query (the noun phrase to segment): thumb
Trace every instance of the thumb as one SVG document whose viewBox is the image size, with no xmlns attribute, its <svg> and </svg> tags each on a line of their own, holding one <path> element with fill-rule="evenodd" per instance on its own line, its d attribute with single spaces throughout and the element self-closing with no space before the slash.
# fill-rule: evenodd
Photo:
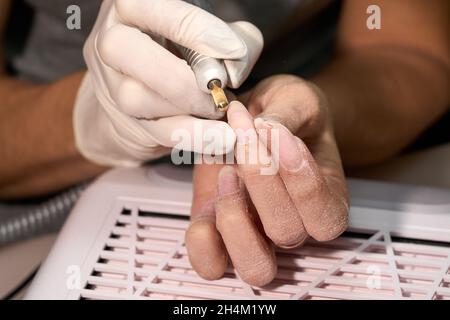
<svg viewBox="0 0 450 320">
<path fill-rule="evenodd" d="M 246 80 L 261 54 L 264 44 L 263 35 L 259 29 L 251 23 L 243 21 L 240 21 L 229 24 L 230 28 L 243 40 L 247 48 L 247 54 L 240 59 L 228 60 L 224 61 L 229 77 L 228 85 L 232 88 L 239 88 L 245 80 Z"/>
<path fill-rule="evenodd" d="M 159 120 L 140 120 L 140 124 L 143 126 L 156 142 L 163 146 L 180 150 L 189 151 L 209 155 L 223 155 L 232 151 L 234 147 L 236 138 L 233 129 L 225 122 L 221 121 L 197 119 L 196 117 L 182 115 L 158 119 Z"/>
<path fill-rule="evenodd" d="M 250 97 L 247 101 L 249 112 L 264 120 L 273 121 L 280 123 L 292 132 L 301 138 L 313 137 L 320 133 L 324 127 L 327 113 L 326 106 L 326 99 L 320 89 L 314 85 L 295 76 L 286 76 L 275 76 L 262 81 L 251 93 Z"/>
<path fill-rule="evenodd" d="M 123 23 L 137 28 L 142 31 L 159 35 L 173 42 L 196 51 L 202 54 L 219 59 L 235 59 L 240 58 L 246 54 L 246 47 L 242 41 L 230 28 L 226 23 L 212 14 L 198 7 L 181 0 L 166 0 L 162 1 L 148 0 L 144 1 L 140 0 L 115 0 L 115 5 L 119 21 Z"/>
</svg>

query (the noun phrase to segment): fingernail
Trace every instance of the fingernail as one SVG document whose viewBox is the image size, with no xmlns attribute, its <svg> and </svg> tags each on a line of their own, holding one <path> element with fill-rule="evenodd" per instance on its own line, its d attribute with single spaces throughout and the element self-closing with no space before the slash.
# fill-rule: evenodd
<svg viewBox="0 0 450 320">
<path fill-rule="evenodd" d="M 257 131 L 259 140 L 267 147 L 269 147 L 269 144 L 271 140 L 272 133 L 272 129 L 276 126 L 275 124 L 268 121 L 263 118 L 257 118 L 254 120 L 254 124 L 256 131 Z"/>
<path fill-rule="evenodd" d="M 244 105 L 236 101 L 231 103 L 227 114 L 228 118 L 228 122 L 235 132 L 238 145 L 239 144 L 248 144 L 251 138 L 255 136 L 254 126 L 253 122 L 254 120 L 247 110 Z"/>
<path fill-rule="evenodd" d="M 235 192 L 239 190 L 239 179 L 237 174 L 235 170 L 232 166 L 224 166 L 226 167 L 222 168 L 219 174 L 218 185 L 218 195 L 221 196 L 227 195 Z"/>
<path fill-rule="evenodd" d="M 279 139 L 278 143 L 279 153 L 278 151 L 279 158 L 279 162 L 282 167 L 289 171 L 297 171 L 303 166 L 305 159 L 302 151 L 299 145 L 295 136 L 285 127 L 280 125 L 279 130 Z"/>
<path fill-rule="evenodd" d="M 266 129 L 270 128 L 269 124 L 262 118 L 255 118 L 254 123 L 255 128 L 258 129 Z"/>
<path fill-rule="evenodd" d="M 282 125 L 277 121 L 272 119 L 268 119 L 259 117 L 254 120 L 254 125 L 256 129 L 263 129 L 270 130 L 277 127 Z"/>
<path fill-rule="evenodd" d="M 258 118 L 253 121 L 258 132 L 260 140 L 268 147 L 270 147 L 272 156 L 277 157 L 279 162 L 282 167 L 289 171 L 297 171 L 304 165 L 304 156 L 303 151 L 299 146 L 297 139 L 288 129 L 276 120 L 263 118 Z"/>
<path fill-rule="evenodd" d="M 263 123 L 263 122 L 270 126 L 274 126 L 281 125 L 281 118 L 278 116 L 273 114 L 270 114 L 266 115 L 261 115 L 254 119 L 259 123 Z"/>
</svg>

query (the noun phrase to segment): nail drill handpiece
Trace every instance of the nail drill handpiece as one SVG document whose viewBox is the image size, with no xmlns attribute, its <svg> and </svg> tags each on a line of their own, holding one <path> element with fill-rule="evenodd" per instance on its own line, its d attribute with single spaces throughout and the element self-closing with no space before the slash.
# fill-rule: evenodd
<svg viewBox="0 0 450 320">
<path fill-rule="evenodd" d="M 225 112 L 228 108 L 229 102 L 224 91 L 228 81 L 228 75 L 223 61 L 203 55 L 191 49 L 179 47 L 180 51 L 187 62 L 194 72 L 198 85 L 201 90 L 212 95 L 215 106 L 221 111 Z M 209 6 L 206 0 L 190 0 L 189 2 L 205 10 L 209 11 Z"/>
</svg>

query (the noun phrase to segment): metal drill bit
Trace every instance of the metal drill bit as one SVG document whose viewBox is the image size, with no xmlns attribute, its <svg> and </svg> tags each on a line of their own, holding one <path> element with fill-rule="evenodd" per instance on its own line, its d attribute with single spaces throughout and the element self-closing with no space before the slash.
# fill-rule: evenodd
<svg viewBox="0 0 450 320">
<path fill-rule="evenodd" d="M 224 91 L 221 87 L 221 82 L 218 80 L 213 80 L 208 84 L 208 88 L 211 90 L 211 94 L 213 98 L 215 104 L 217 108 L 221 111 L 226 112 L 228 108 L 229 104 L 229 102 Z"/>
</svg>

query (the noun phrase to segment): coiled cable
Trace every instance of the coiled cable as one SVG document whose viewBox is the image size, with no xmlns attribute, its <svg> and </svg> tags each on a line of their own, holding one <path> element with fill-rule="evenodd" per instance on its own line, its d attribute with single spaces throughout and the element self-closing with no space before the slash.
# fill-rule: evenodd
<svg viewBox="0 0 450 320">
<path fill-rule="evenodd" d="M 0 221 L 0 247 L 9 244 L 36 236 L 57 231 L 59 230 L 84 189 L 88 186 L 87 182 L 78 185 L 38 205 L 28 207 L 21 213 L 15 214 L 5 219 Z M 12 211 L 18 211 L 19 206 L 13 205 L 5 205 L 4 209 Z"/>
</svg>

